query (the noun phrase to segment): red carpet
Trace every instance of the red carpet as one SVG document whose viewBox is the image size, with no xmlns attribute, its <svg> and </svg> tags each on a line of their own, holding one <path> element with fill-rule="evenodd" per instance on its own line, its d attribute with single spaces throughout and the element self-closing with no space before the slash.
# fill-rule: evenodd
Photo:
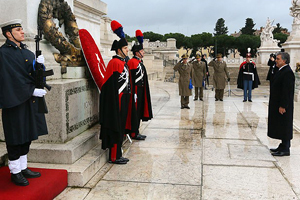
<svg viewBox="0 0 300 200">
<path fill-rule="evenodd" d="M 34 168 L 29 168 L 33 171 L 41 172 L 41 177 L 37 178 L 31 178 L 26 180 L 30 181 L 28 186 L 17 186 L 11 182 L 10 173 L 8 167 L 0 167 L 0 200 L 51 200 L 59 194 L 66 188 L 68 183 L 67 180 L 67 171 L 65 170 L 48 169 Z"/>
</svg>

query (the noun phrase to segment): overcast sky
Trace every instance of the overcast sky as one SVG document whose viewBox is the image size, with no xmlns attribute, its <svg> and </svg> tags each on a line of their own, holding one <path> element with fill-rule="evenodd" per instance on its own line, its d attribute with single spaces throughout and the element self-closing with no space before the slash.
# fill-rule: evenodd
<svg viewBox="0 0 300 200">
<path fill-rule="evenodd" d="M 280 23 L 282 27 L 287 28 L 290 32 L 293 19 L 290 15 L 291 0 L 101 0 L 107 4 L 108 13 L 107 16 L 113 20 L 117 20 L 123 25 L 125 33 L 131 36 L 135 36 L 135 30 L 139 28 L 142 32 L 151 31 L 162 34 L 179 32 L 187 36 L 204 32 L 209 32 L 213 34 L 216 22 L 219 18 L 223 18 L 230 34 L 238 31 L 245 26 L 246 18 L 252 18 L 255 24 L 255 29 L 259 29 L 261 26 L 265 26 L 268 17 L 276 23 Z"/>
</svg>

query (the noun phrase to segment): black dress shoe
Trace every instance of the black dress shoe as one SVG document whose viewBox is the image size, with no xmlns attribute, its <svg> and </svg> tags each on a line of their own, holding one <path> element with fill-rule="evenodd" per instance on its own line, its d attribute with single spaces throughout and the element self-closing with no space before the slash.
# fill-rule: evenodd
<svg viewBox="0 0 300 200">
<path fill-rule="evenodd" d="M 276 151 L 278 152 L 273 152 L 272 155 L 275 156 L 290 156 L 290 152 L 288 151 Z"/>
<path fill-rule="evenodd" d="M 109 161 L 109 163 L 118 164 L 127 164 L 128 161 L 122 160 L 124 159 L 119 158 L 119 159 L 114 160 L 116 161 Z"/>
<path fill-rule="evenodd" d="M 190 109 L 190 107 L 189 106 L 185 106 L 185 108 Z"/>
<path fill-rule="evenodd" d="M 200 98 L 200 101 L 203 101 L 203 98 Z"/>
<path fill-rule="evenodd" d="M 129 162 L 129 159 L 124 157 L 120 157 L 120 159 L 125 160 L 123 161 Z"/>
<path fill-rule="evenodd" d="M 25 186 L 29 185 L 29 183 L 27 179 L 23 176 L 22 172 L 20 172 L 16 174 L 11 174 L 11 181 L 15 184 L 19 186 Z"/>
<path fill-rule="evenodd" d="M 252 102 L 252 100 L 247 100 L 250 102 Z"/>
<path fill-rule="evenodd" d="M 220 99 L 220 101 L 223 101 L 223 99 Z"/>
<path fill-rule="evenodd" d="M 278 148 L 271 148 L 270 151 L 271 152 L 273 153 L 278 151 Z"/>
<path fill-rule="evenodd" d="M 138 133 L 138 135 L 142 136 L 140 137 L 146 138 L 147 136 L 146 135 L 142 135 Z"/>
<path fill-rule="evenodd" d="M 184 109 L 186 107 L 182 106 L 181 105 L 181 109 Z"/>
<path fill-rule="evenodd" d="M 215 99 L 215 101 L 218 101 L 218 99 Z"/>
<path fill-rule="evenodd" d="M 194 101 L 199 100 L 195 98 Z"/>
<path fill-rule="evenodd" d="M 243 100 L 243 102 L 246 102 L 248 100 Z"/>
<path fill-rule="evenodd" d="M 145 140 L 145 137 L 141 136 L 143 135 L 138 134 L 137 136 L 132 138 L 132 139 L 137 140 Z"/>
<path fill-rule="evenodd" d="M 41 176 L 42 175 L 38 172 L 34 172 L 27 168 L 21 171 L 21 172 L 25 178 L 36 178 Z"/>
</svg>

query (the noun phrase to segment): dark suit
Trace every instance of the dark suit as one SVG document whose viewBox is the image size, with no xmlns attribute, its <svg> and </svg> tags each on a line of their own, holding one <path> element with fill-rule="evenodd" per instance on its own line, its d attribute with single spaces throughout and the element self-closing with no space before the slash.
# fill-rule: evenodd
<svg viewBox="0 0 300 200">
<path fill-rule="evenodd" d="M 295 77 L 293 72 L 289 65 L 286 65 L 279 70 L 275 75 L 271 83 L 270 91 L 268 121 L 268 136 L 275 139 L 280 139 L 280 140 L 289 142 L 293 137 L 293 121 L 294 99 L 294 93 Z M 286 113 L 282 114 L 279 113 L 279 107 L 285 108 Z M 285 149 L 289 151 L 289 147 Z"/>
</svg>

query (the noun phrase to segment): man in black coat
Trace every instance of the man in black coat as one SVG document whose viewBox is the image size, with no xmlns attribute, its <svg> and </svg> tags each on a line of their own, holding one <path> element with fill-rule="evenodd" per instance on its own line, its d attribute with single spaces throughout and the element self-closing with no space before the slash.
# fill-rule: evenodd
<svg viewBox="0 0 300 200">
<path fill-rule="evenodd" d="M 205 63 L 206 67 L 206 74 L 205 78 L 204 82 L 205 80 L 205 86 L 204 84 L 205 90 L 207 90 L 207 86 L 209 86 L 209 75 L 210 77 L 208 66 L 206 59 L 206 54 L 203 54 L 201 57 L 201 61 Z"/>
<path fill-rule="evenodd" d="M 284 52 L 278 52 L 276 59 L 276 65 L 278 69 L 271 83 L 270 92 L 269 104 L 268 123 L 268 136 L 272 138 L 281 140 L 281 142 L 276 149 L 270 149 L 273 156 L 290 156 L 290 142 L 293 137 L 293 121 L 294 99 L 294 93 L 295 77 L 293 72 L 289 65 L 290 57 L 288 53 Z"/>
<path fill-rule="evenodd" d="M 26 178 L 33 178 L 41 176 L 40 173 L 31 171 L 27 167 L 27 155 L 32 141 L 37 139 L 39 135 L 43 135 L 48 134 L 44 113 L 38 113 L 38 101 L 37 97 L 43 97 L 47 92 L 43 89 L 39 89 L 35 88 L 34 65 L 35 59 L 35 55 L 25 47 L 27 46 L 22 43 L 24 40 L 24 32 L 21 24 L 21 20 L 13 20 L 0 25 L 3 34 L 7 39 L 4 45 L 1 46 L 0 51 L 0 109 L 2 109 L 2 117 L 5 140 L 8 153 L 8 164 L 11 174 L 11 181 L 17 185 L 24 186 L 30 184 Z M 42 55 L 37 58 L 36 62 L 43 64 L 45 59 Z"/>
</svg>

